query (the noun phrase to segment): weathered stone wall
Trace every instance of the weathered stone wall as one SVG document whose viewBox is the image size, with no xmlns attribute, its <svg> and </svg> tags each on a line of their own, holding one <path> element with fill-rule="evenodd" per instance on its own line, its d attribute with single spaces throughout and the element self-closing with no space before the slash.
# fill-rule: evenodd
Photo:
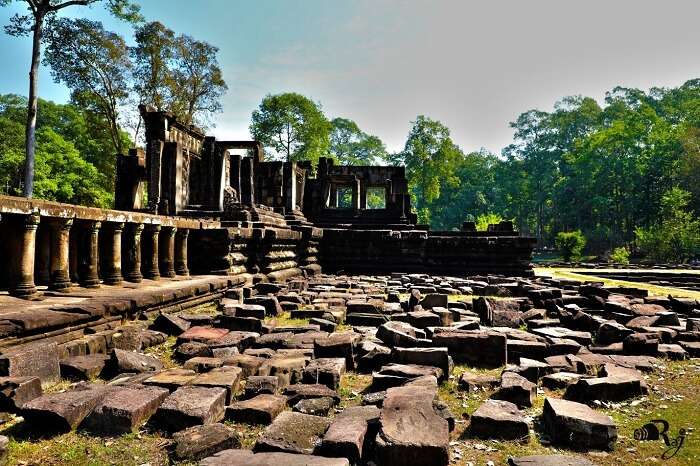
<svg viewBox="0 0 700 466">
<path fill-rule="evenodd" d="M 512 233 L 508 235 L 483 232 L 431 232 L 424 230 L 371 230 L 332 228 L 325 229 L 321 243 L 321 265 L 325 272 L 369 273 L 413 272 L 454 274 L 460 276 L 487 274 L 501 274 L 515 276 L 528 276 L 533 274 L 530 262 L 535 240 Z"/>
</svg>

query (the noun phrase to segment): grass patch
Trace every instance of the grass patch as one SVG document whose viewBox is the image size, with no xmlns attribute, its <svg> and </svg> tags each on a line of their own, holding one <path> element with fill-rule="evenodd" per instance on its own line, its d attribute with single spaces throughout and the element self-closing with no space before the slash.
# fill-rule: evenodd
<svg viewBox="0 0 700 466">
<path fill-rule="evenodd" d="M 292 318 L 290 311 L 285 311 L 275 316 L 269 316 L 264 319 L 264 322 L 269 324 L 274 322 L 276 326 L 283 327 L 300 327 L 304 326 L 309 325 L 309 319 Z"/>
<path fill-rule="evenodd" d="M 548 276 L 554 278 L 563 278 L 577 280 L 584 282 L 591 281 L 603 282 L 605 286 L 614 286 L 633 287 L 648 290 L 650 294 L 660 296 L 686 297 L 700 299 L 700 292 L 673 287 L 659 286 L 641 282 L 635 282 L 611 279 L 594 275 L 576 273 L 576 270 L 582 269 L 562 268 L 536 268 L 534 270 L 536 275 L 541 276 Z M 589 272 L 595 273 L 596 269 L 585 269 Z M 599 271 L 604 271 L 604 268 Z"/>
<path fill-rule="evenodd" d="M 174 349 L 177 339 L 175 336 L 171 336 L 163 343 L 147 348 L 143 353 L 158 358 L 163 364 L 166 369 L 177 367 L 180 367 L 173 357 L 174 353 Z"/>
<path fill-rule="evenodd" d="M 12 431 L 17 425 L 2 431 L 3 435 L 10 435 L 8 464 L 53 466 L 54 465 L 90 466 L 105 465 L 142 465 L 149 462 L 152 466 L 169 464 L 165 447 L 169 444 L 168 440 L 156 435 L 140 433 L 130 434 L 116 438 L 100 438 L 73 432 L 45 440 L 17 439 L 12 436 Z"/>
<path fill-rule="evenodd" d="M 363 392 L 372 384 L 372 376 L 368 374 L 360 374 L 352 372 L 348 372 L 342 376 L 338 390 L 341 400 L 340 404 L 341 408 L 345 408 L 349 406 L 357 406 L 361 404 Z"/>
</svg>

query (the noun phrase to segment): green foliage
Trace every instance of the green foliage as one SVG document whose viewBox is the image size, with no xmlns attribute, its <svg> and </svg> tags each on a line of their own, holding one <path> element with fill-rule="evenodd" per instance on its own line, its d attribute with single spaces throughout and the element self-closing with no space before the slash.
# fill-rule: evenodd
<svg viewBox="0 0 700 466">
<path fill-rule="evenodd" d="M 175 33 L 159 22 L 150 22 L 137 27 L 134 32 L 136 46 L 130 49 L 133 63 L 134 90 L 139 98 L 139 103 L 151 105 L 159 110 L 167 110 L 171 99 L 171 91 L 174 83 L 170 72 L 172 59 L 174 61 Z"/>
<path fill-rule="evenodd" d="M 197 40 L 187 35 L 179 35 L 176 40 L 176 66 L 173 71 L 174 91 L 174 97 L 171 111 L 180 116 L 185 124 L 195 124 L 204 125 L 207 117 L 222 110 L 221 99 L 228 87 L 224 80 L 217 58 L 218 48 L 206 42 Z"/>
<path fill-rule="evenodd" d="M 455 172 L 457 165 L 464 155 L 451 139 L 449 129 L 438 121 L 420 115 L 412 124 L 404 150 L 400 153 L 392 156 L 392 161 L 396 164 L 403 164 L 406 168 L 406 172 L 414 204 L 420 221 L 429 223 L 431 215 L 431 205 L 441 196 L 441 189 L 450 187 L 455 188 L 460 184 Z"/>
<path fill-rule="evenodd" d="M 700 254 L 700 221 L 688 209 L 691 197 L 690 193 L 678 187 L 674 187 L 664 194 L 661 201 L 661 213 L 659 221 L 648 227 L 640 227 L 635 230 L 636 242 L 641 252 L 651 259 L 661 262 L 683 262 L 696 257 Z"/>
<path fill-rule="evenodd" d="M 626 265 L 630 263 L 630 250 L 626 247 L 619 247 L 614 249 L 613 249 L 610 255 L 610 260 L 617 264 Z"/>
<path fill-rule="evenodd" d="M 487 231 L 489 224 L 497 224 L 504 220 L 500 215 L 493 213 L 487 213 L 485 214 L 481 214 L 476 218 L 475 223 L 477 231 Z"/>
<path fill-rule="evenodd" d="M 330 136 L 330 152 L 337 160 L 340 165 L 372 165 L 383 162 L 387 157 L 387 153 L 385 145 L 378 137 L 370 135 L 362 131 L 354 121 L 343 118 L 334 118 L 331 122 L 332 128 Z"/>
<path fill-rule="evenodd" d="M 579 229 L 575 231 L 567 232 L 559 232 L 556 237 L 555 242 L 556 246 L 560 251 L 566 261 L 575 261 L 580 260 L 584 248 L 586 244 L 586 238 Z"/>
<path fill-rule="evenodd" d="M 101 172 L 92 161 L 99 161 L 107 154 L 114 157 L 109 136 L 93 132 L 84 115 L 78 108 L 71 104 L 62 105 L 40 100 L 37 139 L 35 186 L 35 194 L 37 198 L 91 206 L 110 207 L 112 202 L 111 172 Z M 0 191 L 13 195 L 21 195 L 24 161 L 24 120 L 26 116 L 26 99 L 13 95 L 1 95 L 0 100 L 0 142 Z"/>
<path fill-rule="evenodd" d="M 72 99 L 81 109 L 94 115 L 93 121 L 102 123 L 103 128 L 110 136 L 114 149 L 114 154 L 124 154 L 126 145 L 120 125 L 120 109 L 126 105 L 129 94 L 129 79 L 128 75 L 131 65 L 124 39 L 116 33 L 105 30 L 101 23 L 84 19 L 62 19 L 55 20 L 46 37 L 48 45 L 44 61 L 51 69 L 54 80 L 65 84 L 72 91 Z"/>
<path fill-rule="evenodd" d="M 134 91 L 138 94 L 140 103 L 152 106 L 160 110 L 173 112 L 183 123 L 206 127 L 210 120 L 211 115 L 222 111 L 221 98 L 228 88 L 217 60 L 218 48 L 206 42 L 198 40 L 188 35 L 177 35 L 171 30 L 159 22 L 150 22 L 139 26 L 135 30 L 136 47 L 131 48 L 131 54 L 134 64 Z"/>
<path fill-rule="evenodd" d="M 315 165 L 320 157 L 326 156 L 330 146 L 330 137 L 331 125 L 323 113 L 319 104 L 306 97 L 296 93 L 284 93 L 275 95 L 268 95 L 264 97 L 258 109 L 253 112 L 250 131 L 254 138 L 262 142 L 266 148 L 272 150 L 277 157 L 289 160 L 310 160 Z"/>
</svg>

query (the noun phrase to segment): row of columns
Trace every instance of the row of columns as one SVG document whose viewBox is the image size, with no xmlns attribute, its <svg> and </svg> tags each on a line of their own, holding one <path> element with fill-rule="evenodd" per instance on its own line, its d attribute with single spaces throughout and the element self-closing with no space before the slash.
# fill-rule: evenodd
<svg viewBox="0 0 700 466">
<path fill-rule="evenodd" d="M 74 281 L 85 287 L 92 288 L 100 286 L 102 275 L 102 282 L 111 285 L 118 285 L 125 281 L 139 283 L 145 278 L 155 280 L 162 276 L 170 278 L 180 275 L 189 275 L 187 260 L 187 246 L 189 230 L 152 224 L 107 222 L 93 220 L 71 219 L 48 217 L 43 219 L 37 214 L 27 215 L 12 215 L 10 220 L 2 219 L 8 229 L 10 263 L 8 269 L 9 291 L 13 296 L 28 297 L 36 293 L 35 276 L 39 282 L 46 282 L 50 290 L 62 290 L 71 286 Z M 48 227 L 39 229 L 40 222 Z M 35 266 L 40 267 L 35 275 Z"/>
</svg>

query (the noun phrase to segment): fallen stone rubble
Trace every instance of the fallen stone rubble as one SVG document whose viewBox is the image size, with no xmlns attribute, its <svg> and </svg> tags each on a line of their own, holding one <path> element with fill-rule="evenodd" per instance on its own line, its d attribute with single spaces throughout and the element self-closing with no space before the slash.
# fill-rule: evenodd
<svg viewBox="0 0 700 466">
<path fill-rule="evenodd" d="M 601 284 L 543 278 L 516 279 L 494 276 L 463 278 L 394 274 L 382 277 L 323 276 L 281 284 L 265 284 L 228 290 L 217 312 L 205 314 L 162 314 L 150 323 L 127 325 L 99 350 L 58 358 L 56 344 L 45 344 L 44 358 L 56 358 L 61 377 L 81 381 L 65 392 L 42 394 L 41 383 L 57 378 L 51 371 L 31 376 L 0 377 L 0 405 L 3 410 L 20 414 L 30 428 L 60 433 L 78 429 L 97 435 L 119 435 L 146 427 L 171 436 L 174 461 L 199 461 L 203 465 L 343 465 L 356 464 L 438 466 L 450 463 L 450 433 L 455 424 L 454 416 L 438 395 L 439 385 L 453 377 L 461 390 L 494 392 L 472 415 L 465 435 L 478 439 L 527 441 L 535 427 L 540 437 L 569 450 L 614 450 L 618 432 L 612 419 L 595 408 L 602 402 L 618 402 L 647 394 L 644 373 L 655 369 L 660 358 L 681 359 L 700 356 L 700 304 L 690 299 L 646 295 L 645 290 L 605 287 Z M 361 396 L 362 406 L 341 407 L 339 389 L 347 372 L 371 373 L 372 383 Z M 228 421 L 266 427 L 250 452 L 244 448 Z M 574 455 L 512 458 L 510 464 L 594 464 Z M 165 341 L 175 336 L 174 368 L 142 350 Z M 532 407 L 543 388 L 562 392 L 547 393 L 536 425 L 522 410 Z M 468 370 L 455 378 L 455 363 L 477 368 L 503 368 L 499 377 Z M 293 319 L 308 319 L 308 325 L 288 325 L 279 317 L 289 311 Z M 30 365 L 34 353 L 17 357 L 11 363 Z M 92 381 L 97 377 L 108 380 L 106 384 Z"/>
</svg>

